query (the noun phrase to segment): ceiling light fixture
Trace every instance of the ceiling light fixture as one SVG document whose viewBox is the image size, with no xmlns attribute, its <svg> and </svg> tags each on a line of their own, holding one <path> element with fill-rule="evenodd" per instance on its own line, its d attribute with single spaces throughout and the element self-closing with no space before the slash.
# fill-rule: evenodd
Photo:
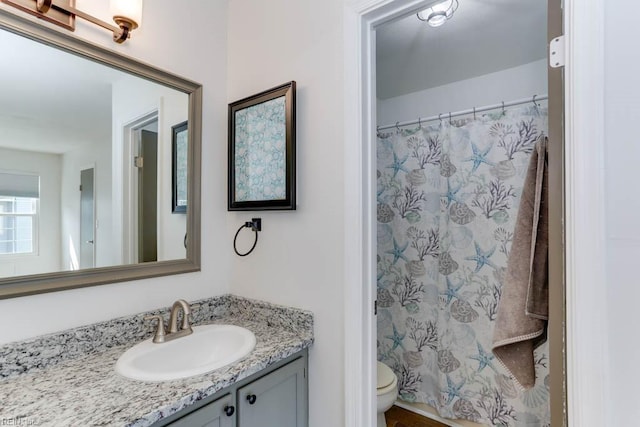
<svg viewBox="0 0 640 427">
<path fill-rule="evenodd" d="M 10 5 L 39 18 L 58 25 L 71 31 L 75 31 L 75 20 L 76 16 L 93 23 L 112 32 L 114 41 L 120 44 L 127 40 L 130 36 L 130 32 L 138 27 L 141 23 L 142 11 L 142 0 L 111 0 L 111 11 L 113 18 L 117 26 L 108 23 L 75 8 L 75 0 L 0 0 L 4 3 Z"/>
<path fill-rule="evenodd" d="M 438 27 L 442 25 L 453 16 L 458 7 L 458 0 L 442 0 L 419 12 L 417 14 L 418 19 L 426 22 L 432 27 Z"/>
</svg>

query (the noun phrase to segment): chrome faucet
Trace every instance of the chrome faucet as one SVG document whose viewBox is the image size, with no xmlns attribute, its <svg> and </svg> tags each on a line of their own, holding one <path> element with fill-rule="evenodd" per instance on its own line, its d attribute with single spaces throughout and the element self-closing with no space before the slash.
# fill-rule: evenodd
<svg viewBox="0 0 640 427">
<path fill-rule="evenodd" d="M 193 330 L 189 322 L 189 316 L 191 316 L 191 310 L 189 305 L 185 300 L 181 299 L 174 302 L 171 309 L 168 328 L 168 332 L 165 332 L 164 318 L 160 315 L 154 315 L 145 317 L 145 320 L 158 320 L 157 328 L 152 341 L 155 343 L 162 343 L 191 334 Z M 181 309 L 183 313 L 182 323 L 179 331 L 177 324 L 178 313 Z"/>
</svg>

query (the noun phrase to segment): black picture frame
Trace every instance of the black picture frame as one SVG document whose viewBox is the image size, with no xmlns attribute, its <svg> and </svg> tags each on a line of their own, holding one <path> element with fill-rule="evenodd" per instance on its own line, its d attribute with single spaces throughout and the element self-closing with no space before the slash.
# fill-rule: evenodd
<svg viewBox="0 0 640 427">
<path fill-rule="evenodd" d="M 188 133 L 188 122 L 185 121 L 176 125 L 172 126 L 172 214 L 182 213 L 186 214 L 187 210 L 187 185 Z"/>
<path fill-rule="evenodd" d="M 279 210 L 296 210 L 296 82 L 292 81 L 229 104 L 228 109 L 228 211 Z"/>
</svg>

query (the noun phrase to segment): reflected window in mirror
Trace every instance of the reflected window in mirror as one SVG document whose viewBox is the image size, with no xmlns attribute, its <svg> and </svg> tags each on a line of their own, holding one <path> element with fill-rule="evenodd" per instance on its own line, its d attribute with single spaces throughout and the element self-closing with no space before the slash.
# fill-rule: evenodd
<svg viewBox="0 0 640 427">
<path fill-rule="evenodd" d="M 0 172 L 0 260 L 16 255 L 36 254 L 38 246 L 39 187 L 39 176 L 26 174 Z"/>
</svg>

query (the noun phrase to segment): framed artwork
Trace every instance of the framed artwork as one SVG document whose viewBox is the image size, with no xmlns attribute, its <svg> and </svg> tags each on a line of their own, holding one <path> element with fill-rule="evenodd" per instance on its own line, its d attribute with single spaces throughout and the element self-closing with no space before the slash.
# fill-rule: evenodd
<svg viewBox="0 0 640 427">
<path fill-rule="evenodd" d="M 296 82 L 292 81 L 285 84 L 229 104 L 228 191 L 228 211 L 257 210 L 296 210 L 296 173 L 295 150 L 296 141 L 295 102 Z"/>
<path fill-rule="evenodd" d="M 172 126 L 172 213 L 186 213 L 187 209 L 187 178 L 188 172 L 187 168 L 188 150 L 188 122 L 186 121 L 179 124 Z"/>
</svg>

